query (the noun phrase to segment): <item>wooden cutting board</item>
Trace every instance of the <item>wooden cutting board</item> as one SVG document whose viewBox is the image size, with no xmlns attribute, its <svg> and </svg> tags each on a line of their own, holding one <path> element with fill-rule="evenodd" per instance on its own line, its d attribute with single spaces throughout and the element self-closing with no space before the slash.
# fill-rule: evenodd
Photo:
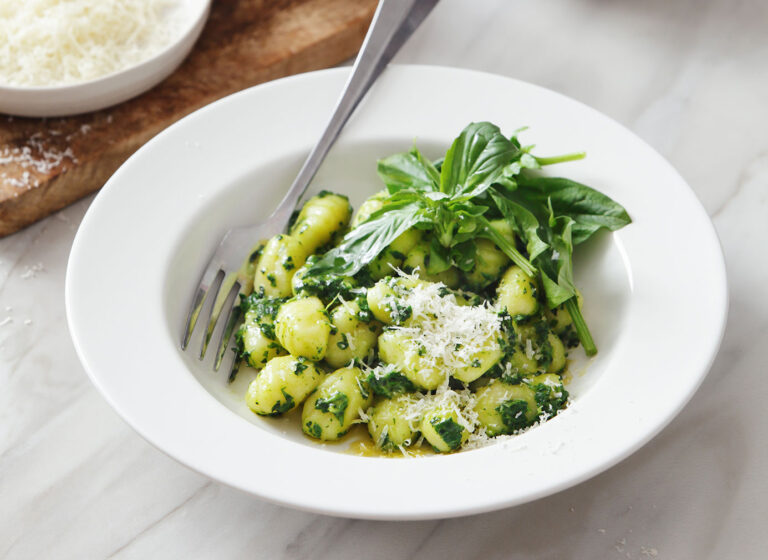
<svg viewBox="0 0 768 560">
<path fill-rule="evenodd" d="M 355 55 L 361 44 L 378 0 L 214 0 L 209 20 L 190 56 L 174 74 L 145 94 L 109 109 L 73 117 L 45 119 L 16 118 L 0 114 L 0 236 L 8 235 L 100 188 L 112 173 L 139 147 L 170 124 L 198 108 L 226 95 L 250 86 L 288 75 L 333 66 Z"/>
</svg>

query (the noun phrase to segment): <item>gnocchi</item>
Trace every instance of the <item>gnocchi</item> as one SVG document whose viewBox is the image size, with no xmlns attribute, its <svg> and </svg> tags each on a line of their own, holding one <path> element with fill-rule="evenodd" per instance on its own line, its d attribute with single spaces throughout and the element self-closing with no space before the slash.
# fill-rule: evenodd
<svg viewBox="0 0 768 560">
<path fill-rule="evenodd" d="M 320 361 L 325 357 L 331 332 L 331 325 L 323 304 L 321 300 L 314 296 L 303 298 L 295 298 L 281 305 L 275 319 L 275 331 L 277 339 L 283 347 L 293 356 L 306 358 L 313 361 Z"/>
<path fill-rule="evenodd" d="M 331 312 L 332 331 L 329 337 L 325 359 L 328 364 L 337 368 L 348 364 L 356 360 L 361 361 L 367 360 L 376 346 L 381 328 L 380 323 L 372 318 L 365 322 L 361 317 L 362 313 L 359 304 L 353 301 L 349 302 L 343 301 Z"/>
<path fill-rule="evenodd" d="M 572 249 L 601 227 L 615 230 L 631 221 L 625 210 L 603 194 L 573 181 L 554 179 L 543 176 L 531 181 L 534 168 L 559 160 L 532 156 L 530 149 L 489 123 L 471 123 L 441 160 L 429 161 L 416 149 L 379 161 L 378 173 L 387 187 L 365 200 L 353 217 L 348 197 L 323 191 L 307 200 L 286 233 L 264 241 L 250 256 L 244 273 L 246 292 L 252 279 L 253 290 L 240 304 L 243 321 L 236 335 L 237 357 L 258 372 L 246 391 L 246 404 L 256 415 L 294 417 L 308 438 L 325 442 L 339 441 L 358 424 L 364 424 L 372 446 L 383 454 L 414 453 L 421 445 L 438 453 L 450 453 L 486 443 L 491 438 L 516 435 L 556 415 L 570 404 L 565 383 L 570 349 L 582 345 L 588 356 L 597 351 L 581 312 L 583 302 L 572 277 Z M 605 210 L 611 220 L 585 218 L 588 204 L 573 205 L 573 200 L 589 200 Z"/>
<path fill-rule="evenodd" d="M 343 196 L 324 191 L 307 201 L 298 216 L 290 231 L 291 235 L 301 243 L 309 253 L 313 253 L 322 247 L 330 243 L 334 236 L 342 232 L 349 223 L 351 215 L 351 207 L 347 198 Z"/>
<path fill-rule="evenodd" d="M 278 235 L 269 240 L 263 249 L 256 268 L 253 281 L 254 291 L 268 297 L 286 297 L 292 294 L 292 279 L 297 269 L 303 265 L 308 254 L 307 250 L 303 244 L 295 238 L 288 235 Z"/>
<path fill-rule="evenodd" d="M 566 407 L 568 395 L 559 376 L 567 367 L 567 349 L 559 334 L 569 328 L 561 310 L 542 309 L 537 280 L 529 276 L 489 239 L 477 239 L 474 266 L 465 272 L 451 266 L 436 274 L 429 274 L 430 246 L 420 230 L 411 228 L 391 241 L 367 266 L 367 275 L 318 277 L 311 272 L 320 257 L 307 253 L 327 245 L 350 218 L 346 199 L 327 194 L 309 199 L 289 234 L 273 237 L 263 247 L 254 278 L 254 293 L 244 300 L 244 320 L 237 337 L 240 354 L 250 367 L 261 370 L 249 387 L 245 401 L 256 414 L 267 416 L 287 414 L 300 407 L 302 431 L 313 440 L 334 441 L 343 437 L 357 423 L 365 423 L 373 444 L 383 453 L 405 452 L 422 441 L 438 453 L 449 453 L 488 437 L 513 434 Z M 367 200 L 352 222 L 359 225 L 384 205 L 385 194 L 380 193 Z M 515 240 L 506 221 L 496 225 L 509 243 Z M 455 290 L 459 285 L 475 291 Z"/>
<path fill-rule="evenodd" d="M 302 415 L 302 426 L 305 434 L 314 438 L 327 441 L 335 440 L 345 435 L 354 423 L 359 420 L 359 412 L 368 408 L 374 399 L 365 384 L 363 371 L 356 367 L 348 367 L 337 370 L 324 378 L 317 388 L 304 403 Z"/>
<path fill-rule="evenodd" d="M 322 375 L 319 369 L 313 363 L 303 359 L 290 356 L 282 356 L 269 360 L 256 378 L 250 383 L 246 396 L 246 401 L 250 409 L 257 414 L 262 415 L 274 416 L 288 412 L 296 408 L 315 389 L 322 379 Z"/>
</svg>

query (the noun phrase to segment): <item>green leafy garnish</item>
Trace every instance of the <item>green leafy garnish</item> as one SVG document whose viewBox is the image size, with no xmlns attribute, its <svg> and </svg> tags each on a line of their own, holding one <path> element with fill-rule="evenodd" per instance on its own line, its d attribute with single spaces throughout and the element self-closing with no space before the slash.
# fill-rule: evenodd
<svg viewBox="0 0 768 560">
<path fill-rule="evenodd" d="M 426 223 L 426 219 L 420 216 L 420 209 L 416 203 L 394 204 L 390 203 L 370 216 L 367 221 L 352 229 L 344 238 L 341 244 L 329 251 L 307 270 L 306 277 L 321 276 L 331 273 L 338 276 L 351 276 L 358 272 L 364 265 L 370 262 L 393 241 L 400 235 L 412 227 L 420 223 Z"/>
<path fill-rule="evenodd" d="M 533 386 L 535 393 L 535 399 L 541 412 L 549 417 L 553 416 L 560 410 L 565 407 L 568 400 L 569 394 L 562 384 L 552 387 L 543 383 L 538 383 Z"/>
<path fill-rule="evenodd" d="M 446 444 L 450 450 L 454 450 L 460 447 L 462 440 L 462 435 L 464 428 L 452 419 L 441 420 L 438 418 L 433 418 L 430 423 L 440 437 Z"/>
<path fill-rule="evenodd" d="M 274 340 L 276 337 L 273 321 L 281 304 L 285 302 L 285 298 L 275 298 L 265 297 L 257 293 L 252 293 L 247 296 L 240 295 L 241 299 L 239 306 L 239 313 L 247 319 L 239 328 L 235 335 L 235 350 L 237 359 L 242 360 L 243 359 L 248 360 L 249 354 L 245 351 L 243 338 L 247 329 L 251 326 L 257 326 L 266 337 Z"/>
<path fill-rule="evenodd" d="M 403 393 L 407 393 L 416 391 L 415 385 L 403 374 L 396 370 L 391 370 L 382 372 L 371 371 L 366 378 L 366 382 L 374 394 L 388 398 L 392 398 L 397 395 Z"/>
<path fill-rule="evenodd" d="M 302 357 L 298 357 L 294 366 L 294 374 L 298 376 L 302 374 L 308 367 L 306 358 Z"/>
<path fill-rule="evenodd" d="M 594 233 L 603 228 L 612 231 L 617 230 L 632 222 L 625 209 L 607 196 L 583 184 L 564 178 L 522 175 L 518 180 L 519 195 L 523 196 L 530 202 L 536 201 L 541 209 L 550 208 L 555 216 L 567 216 L 573 220 L 572 237 L 574 245 L 579 245 L 591 237 Z"/>
<path fill-rule="evenodd" d="M 477 238 L 489 239 L 529 276 L 539 278 L 549 309 L 563 305 L 573 319 L 573 328 L 588 355 L 596 353 L 597 349 L 576 301 L 578 293 L 573 278 L 573 247 L 587 240 L 600 229 L 614 231 L 632 222 L 625 209 L 609 197 L 583 184 L 567 179 L 541 176 L 537 170 L 542 166 L 584 158 L 583 152 L 551 157 L 534 156 L 530 152 L 533 146 L 523 146 L 516 136 L 506 138 L 497 126 L 487 122 L 469 124 L 453 142 L 443 159 L 431 162 L 415 147 L 408 152 L 392 155 L 378 162 L 378 172 L 388 191 L 382 206 L 346 235 L 341 243 L 309 266 L 305 278 L 353 277 L 403 233 L 412 228 L 431 234 L 428 259 L 424 260 L 427 275 L 439 274 L 453 267 L 468 273 L 475 265 Z M 490 222 L 505 219 L 517 238 L 517 244 Z"/>
<path fill-rule="evenodd" d="M 524 399 L 507 400 L 502 403 L 495 409 L 499 414 L 503 423 L 510 433 L 515 432 L 528 426 L 530 423 L 527 418 L 526 414 L 528 410 L 528 404 Z"/>
<path fill-rule="evenodd" d="M 306 424 L 304 430 L 307 434 L 315 438 L 319 439 L 322 434 L 322 429 L 320 425 L 310 420 Z"/>
<path fill-rule="evenodd" d="M 315 403 L 315 408 L 323 412 L 331 413 L 338 420 L 340 424 L 344 424 L 344 415 L 349 403 L 349 399 L 347 395 L 341 392 L 337 392 L 330 396 L 330 397 L 318 399 Z"/>
<path fill-rule="evenodd" d="M 304 296 L 316 296 L 325 301 L 331 301 L 338 297 L 346 299 L 354 299 L 360 289 L 360 283 L 357 278 L 361 276 L 363 271 L 357 277 L 343 276 L 332 272 L 327 274 L 314 274 L 310 275 L 297 273 L 293 280 L 297 295 Z M 307 268 L 311 268 L 317 261 L 320 258 L 314 255 L 308 258 L 305 265 Z"/>
<path fill-rule="evenodd" d="M 276 402 L 272 408 L 270 414 L 273 415 L 278 415 L 289 411 L 294 408 L 295 404 L 296 404 L 293 398 L 290 394 L 286 392 L 284 388 L 281 388 L 281 392 L 285 400 Z"/>
</svg>

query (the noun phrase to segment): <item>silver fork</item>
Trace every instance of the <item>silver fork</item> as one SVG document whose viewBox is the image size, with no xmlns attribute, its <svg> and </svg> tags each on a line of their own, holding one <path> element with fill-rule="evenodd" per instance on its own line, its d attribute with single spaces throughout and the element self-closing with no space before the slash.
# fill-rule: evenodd
<svg viewBox="0 0 768 560">
<path fill-rule="evenodd" d="M 372 21 L 349 78 L 323 134 L 308 156 L 293 183 L 278 206 L 265 222 L 253 226 L 230 229 L 225 235 L 205 268 L 191 302 L 181 342 L 181 349 L 186 351 L 205 304 L 209 301 L 206 319 L 207 327 L 203 337 L 199 355 L 201 360 L 205 357 L 210 340 L 223 311 L 226 310 L 225 326 L 221 333 L 213 369 L 218 371 L 233 332 L 239 320 L 238 294 L 245 293 L 247 281 L 238 276 L 244 262 L 256 242 L 270 238 L 284 230 L 294 209 L 350 116 L 366 93 L 396 53 L 429 13 L 439 0 L 380 0 Z M 236 359 L 229 377 L 231 381 L 238 365 Z"/>
</svg>

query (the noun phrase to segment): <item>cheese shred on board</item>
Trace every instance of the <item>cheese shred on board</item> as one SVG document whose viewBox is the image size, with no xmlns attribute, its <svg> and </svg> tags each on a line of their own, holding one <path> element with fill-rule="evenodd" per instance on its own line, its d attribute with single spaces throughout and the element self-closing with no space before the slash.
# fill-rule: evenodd
<svg viewBox="0 0 768 560">
<path fill-rule="evenodd" d="M 177 3 L 172 0 L 1 0 L 0 5 L 0 83 L 11 86 L 26 87 L 67 85 L 102 77 L 146 60 L 159 52 L 175 38 L 179 29 L 177 10 Z"/>
</svg>

